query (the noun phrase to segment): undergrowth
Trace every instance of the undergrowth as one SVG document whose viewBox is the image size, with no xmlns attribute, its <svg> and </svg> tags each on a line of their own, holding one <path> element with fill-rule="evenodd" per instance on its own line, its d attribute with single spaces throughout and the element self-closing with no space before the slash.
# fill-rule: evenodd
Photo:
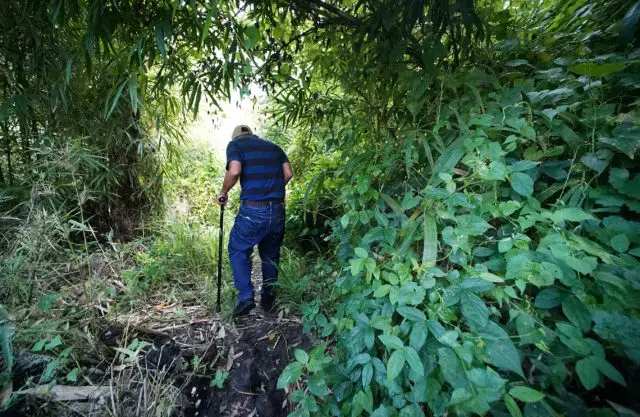
<svg viewBox="0 0 640 417">
<path fill-rule="evenodd" d="M 302 123 L 314 125 L 315 147 L 337 159 L 323 158 L 311 170 L 344 181 L 331 208 L 341 207 L 331 222 L 329 269 L 337 271 L 334 304 L 325 305 L 320 298 L 307 301 L 303 318 L 306 328 L 325 338 L 310 354 L 299 354 L 280 376 L 279 387 L 292 388 L 291 398 L 300 406 L 291 416 L 362 416 L 489 415 L 521 417 L 570 415 L 637 416 L 640 327 L 640 246 L 640 175 L 636 161 L 640 135 L 638 66 L 640 50 L 619 40 L 626 21 L 609 25 L 610 4 L 584 2 L 583 6 L 556 5 L 538 22 L 520 21 L 532 36 L 496 42 L 493 49 L 480 51 L 475 61 L 452 72 L 407 68 L 399 71 L 397 88 L 407 87 L 407 94 L 381 87 L 377 98 L 364 101 L 358 88 L 345 98 L 327 92 L 323 100 L 325 120 L 309 114 Z M 308 210 L 317 212 L 325 190 L 331 194 L 335 188 L 319 183 L 317 175 L 304 178 L 306 193 L 298 192 L 297 221 L 302 223 Z M 555 36 L 563 24 L 577 32 Z M 349 91 L 347 81 L 326 79 Z M 318 278 L 330 285 L 330 273 Z M 293 389 L 300 381 L 304 389 Z"/>
<path fill-rule="evenodd" d="M 185 212 L 172 210 L 165 214 L 148 218 L 135 239 L 128 242 L 113 241 L 111 235 L 98 233 L 88 218 L 82 221 L 82 210 L 92 192 L 87 189 L 75 195 L 69 194 L 64 204 L 55 203 L 60 196 L 56 187 L 43 181 L 33 186 L 30 199 L 18 210 L 4 214 L 3 220 L 11 224 L 4 230 L 0 260 L 0 345 L 3 351 L 0 372 L 3 407 L 25 408 L 23 392 L 45 384 L 77 385 L 96 384 L 91 365 L 104 356 L 101 333 L 110 326 L 123 323 L 149 309 L 162 313 L 166 308 L 177 324 L 190 318 L 184 309 L 195 306 L 215 310 L 219 227 L 206 223 L 204 218 L 216 218 L 220 210 L 210 199 L 206 188 L 193 190 L 194 182 L 187 187 L 176 178 L 167 192 L 169 206 L 184 197 L 200 198 L 203 204 Z M 131 351 L 115 361 L 129 364 L 116 374 L 113 382 L 116 395 L 106 407 L 115 416 L 139 409 L 138 415 L 171 415 L 180 404 L 174 404 L 180 390 L 170 378 L 145 375 L 137 361 L 138 353 L 144 344 L 129 346 L 131 339 L 117 349 Z M 190 174 L 212 180 L 199 183 L 211 189 L 218 186 L 212 153 L 203 153 L 200 169 L 207 169 L 202 173 L 192 170 Z M 223 311 L 226 317 L 232 309 L 235 292 L 231 283 L 228 260 L 223 257 Z M 64 211 L 73 197 L 79 209 Z M 135 387 L 136 396 L 145 392 L 144 397 L 132 399 L 128 387 Z M 177 161 L 171 169 L 180 170 L 182 162 Z M 188 159 L 192 169 L 196 160 Z M 227 218 L 226 233 L 231 219 Z M 149 385 L 141 391 L 141 384 Z"/>
</svg>

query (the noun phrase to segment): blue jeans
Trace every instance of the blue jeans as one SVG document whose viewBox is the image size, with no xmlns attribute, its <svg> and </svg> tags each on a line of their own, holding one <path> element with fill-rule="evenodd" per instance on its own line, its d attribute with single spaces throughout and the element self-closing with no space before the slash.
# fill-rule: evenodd
<svg viewBox="0 0 640 417">
<path fill-rule="evenodd" d="M 260 207 L 241 205 L 229 238 L 228 251 L 235 285 L 238 291 L 238 302 L 254 298 L 254 290 L 251 281 L 251 275 L 252 263 L 251 256 L 254 246 L 258 245 L 259 252 L 262 263 L 262 294 L 271 291 L 278 276 L 277 266 L 280 256 L 280 249 L 283 241 L 285 229 L 285 214 L 284 205 L 280 203 L 275 203 L 268 206 Z"/>
</svg>

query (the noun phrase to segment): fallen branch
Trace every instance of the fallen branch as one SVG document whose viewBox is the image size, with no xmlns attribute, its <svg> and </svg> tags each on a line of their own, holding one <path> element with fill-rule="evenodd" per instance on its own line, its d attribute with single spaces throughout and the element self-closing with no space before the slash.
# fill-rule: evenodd
<svg viewBox="0 0 640 417">
<path fill-rule="evenodd" d="M 100 398 L 108 395 L 110 391 L 109 386 L 76 386 L 56 385 L 50 388 L 49 385 L 42 385 L 17 392 L 17 394 L 24 395 L 32 395 L 39 398 L 46 399 L 51 399 L 59 401 L 98 401 Z"/>
</svg>

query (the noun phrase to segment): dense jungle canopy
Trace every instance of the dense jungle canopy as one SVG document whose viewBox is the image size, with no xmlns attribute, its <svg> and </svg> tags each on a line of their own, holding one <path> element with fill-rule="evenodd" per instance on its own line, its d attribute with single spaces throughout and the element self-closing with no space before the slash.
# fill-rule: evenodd
<svg viewBox="0 0 640 417">
<path fill-rule="evenodd" d="M 218 207 L 212 202 L 224 172 L 224 163 L 208 145 L 189 139 L 188 125 L 208 108 L 215 114 L 237 91 L 243 97 L 267 96 L 261 135 L 286 149 L 296 174 L 288 193 L 286 250 L 281 263 L 279 289 L 282 314 L 300 319 L 314 346 L 297 349 L 271 387 L 286 398 L 282 413 L 294 416 L 637 416 L 640 410 L 640 172 L 636 158 L 640 147 L 640 2 L 635 0 L 294 0 L 239 1 L 217 0 L 5 0 L 0 3 L 0 338 L 2 348 L 0 411 L 38 415 L 61 414 L 73 409 L 32 394 L 34 387 L 124 386 L 100 411 L 109 415 L 190 415 L 181 399 L 187 383 L 166 371 L 164 380 L 139 372 L 137 356 L 148 348 L 141 332 L 112 348 L 103 340 L 105 324 L 172 307 L 171 323 L 197 323 L 191 312 L 212 307 L 218 246 Z M 182 368 L 205 380 L 211 398 L 220 398 L 234 360 L 234 348 L 220 341 L 216 357 L 193 352 Z M 24 355 L 34 355 L 45 364 L 35 372 L 23 370 Z M 129 399 L 153 381 L 155 396 Z M 225 271 L 225 304 L 233 298 L 231 279 Z M 250 415 L 277 416 L 257 408 Z M 222 323 L 214 336 L 226 340 Z M 219 322 L 228 322 L 228 303 Z M 102 371 L 100 384 L 90 369 Z"/>
</svg>

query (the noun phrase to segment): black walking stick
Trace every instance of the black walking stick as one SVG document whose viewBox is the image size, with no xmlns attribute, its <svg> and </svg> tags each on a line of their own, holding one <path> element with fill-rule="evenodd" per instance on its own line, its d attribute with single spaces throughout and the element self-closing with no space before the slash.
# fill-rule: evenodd
<svg viewBox="0 0 640 417">
<path fill-rule="evenodd" d="M 221 310 L 221 295 L 222 273 L 222 264 L 223 242 L 223 229 L 224 209 L 224 205 L 220 205 L 220 213 L 219 236 L 218 261 L 218 269 L 217 292 L 217 309 L 219 313 Z M 227 200 L 227 196 L 221 196 L 218 198 L 218 202 L 224 204 Z"/>
</svg>

